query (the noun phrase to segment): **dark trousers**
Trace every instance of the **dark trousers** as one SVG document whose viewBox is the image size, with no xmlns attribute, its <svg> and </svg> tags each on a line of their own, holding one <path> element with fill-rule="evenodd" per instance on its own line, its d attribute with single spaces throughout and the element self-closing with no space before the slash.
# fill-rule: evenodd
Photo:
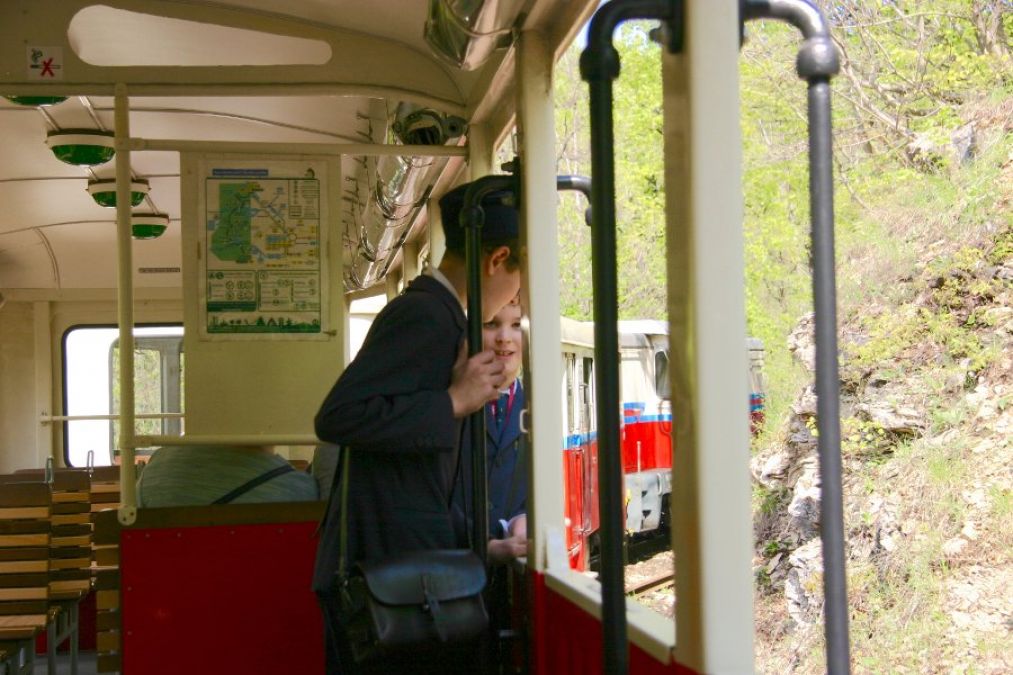
<svg viewBox="0 0 1013 675">
<path fill-rule="evenodd" d="M 476 673 L 477 645 L 445 647 L 431 650 L 416 650 L 402 654 L 390 654 L 374 660 L 356 663 L 342 622 L 337 595 L 330 593 L 318 593 L 318 600 L 323 614 L 326 675 L 397 675 L 401 673 L 412 675 L 472 675 Z"/>
</svg>

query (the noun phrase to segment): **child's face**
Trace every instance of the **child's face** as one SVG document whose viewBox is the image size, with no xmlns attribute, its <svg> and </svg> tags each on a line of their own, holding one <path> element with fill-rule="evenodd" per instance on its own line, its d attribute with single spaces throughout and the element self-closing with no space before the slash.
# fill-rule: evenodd
<svg viewBox="0 0 1013 675">
<path fill-rule="evenodd" d="M 521 308 L 519 304 L 507 304 L 492 319 L 483 324 L 483 348 L 495 350 L 496 358 L 504 364 L 504 386 L 511 384 L 516 378 L 521 367 L 522 351 Z"/>
</svg>

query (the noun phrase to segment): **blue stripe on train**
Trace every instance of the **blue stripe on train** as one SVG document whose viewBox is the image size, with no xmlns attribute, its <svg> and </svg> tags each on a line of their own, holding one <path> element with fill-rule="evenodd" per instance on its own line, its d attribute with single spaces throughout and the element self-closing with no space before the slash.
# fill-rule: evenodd
<svg viewBox="0 0 1013 675">
<path fill-rule="evenodd" d="M 655 414 L 653 415 L 643 415 L 627 417 L 626 420 L 627 423 L 661 422 L 671 422 L 672 418 L 672 414 Z"/>
<path fill-rule="evenodd" d="M 574 434 L 566 436 L 564 446 L 564 450 L 567 450 L 585 445 L 597 439 L 597 432 L 592 432 L 588 434 Z"/>
</svg>

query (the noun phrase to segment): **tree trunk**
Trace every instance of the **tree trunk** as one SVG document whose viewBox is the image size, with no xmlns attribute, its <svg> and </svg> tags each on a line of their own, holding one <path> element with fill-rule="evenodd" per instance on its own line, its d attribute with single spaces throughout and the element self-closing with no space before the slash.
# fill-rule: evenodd
<svg viewBox="0 0 1013 675">
<path fill-rule="evenodd" d="M 1002 0 L 980 0 L 972 3 L 972 20 L 975 27 L 980 54 L 990 54 L 997 57 L 1010 56 L 1010 48 L 1003 22 L 1003 15 L 1006 10 Z"/>
</svg>

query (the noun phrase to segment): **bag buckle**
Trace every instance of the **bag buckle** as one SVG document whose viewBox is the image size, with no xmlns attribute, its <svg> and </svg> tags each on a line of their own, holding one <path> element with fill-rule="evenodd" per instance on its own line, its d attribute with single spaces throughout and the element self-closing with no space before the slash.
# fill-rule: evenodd
<svg viewBox="0 0 1013 675">
<path fill-rule="evenodd" d="M 424 574 L 420 576 L 423 594 L 423 601 L 422 610 L 428 613 L 432 616 L 435 628 L 438 636 L 441 642 L 448 642 L 447 628 L 444 623 L 439 600 L 431 587 L 432 578 L 430 574 Z"/>
<path fill-rule="evenodd" d="M 439 600 L 432 591 L 431 586 L 431 574 L 423 574 L 421 577 L 421 583 L 423 594 L 423 598 L 422 610 L 435 616 L 439 610 Z"/>
</svg>

